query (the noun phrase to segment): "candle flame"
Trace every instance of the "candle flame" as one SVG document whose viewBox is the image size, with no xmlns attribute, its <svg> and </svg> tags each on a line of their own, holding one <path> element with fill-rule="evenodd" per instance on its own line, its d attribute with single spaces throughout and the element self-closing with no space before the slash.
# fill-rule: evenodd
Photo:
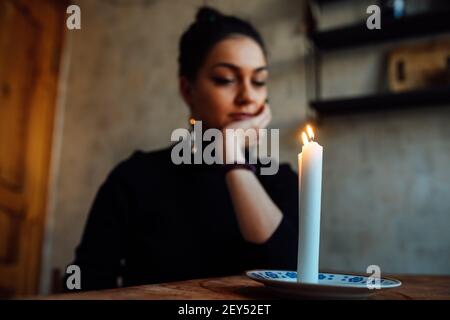
<svg viewBox="0 0 450 320">
<path fill-rule="evenodd" d="M 194 118 L 190 118 L 189 121 L 191 125 L 195 125 L 196 121 Z"/>
<path fill-rule="evenodd" d="M 309 125 L 308 124 L 306 128 L 308 135 L 308 136 L 311 141 L 314 140 L 314 133 L 312 127 Z"/>
<path fill-rule="evenodd" d="M 303 143 L 304 147 L 305 146 L 309 143 L 309 140 L 306 133 L 304 132 L 302 132 L 301 136 Z"/>
</svg>

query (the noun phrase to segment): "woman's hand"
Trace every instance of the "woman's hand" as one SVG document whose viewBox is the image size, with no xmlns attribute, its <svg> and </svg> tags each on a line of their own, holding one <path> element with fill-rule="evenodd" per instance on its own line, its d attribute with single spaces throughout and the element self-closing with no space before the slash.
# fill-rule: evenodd
<svg viewBox="0 0 450 320">
<path fill-rule="evenodd" d="M 244 163 L 245 161 L 244 151 L 245 147 L 256 147 L 259 142 L 259 130 L 264 128 L 271 122 L 271 113 L 270 106 L 266 103 L 261 108 L 256 115 L 248 119 L 233 122 L 224 127 L 222 131 L 224 142 L 225 163 Z M 255 139 L 245 138 L 254 136 Z M 229 140 L 234 138 L 234 143 Z M 228 130 L 229 134 L 226 134 Z"/>
</svg>

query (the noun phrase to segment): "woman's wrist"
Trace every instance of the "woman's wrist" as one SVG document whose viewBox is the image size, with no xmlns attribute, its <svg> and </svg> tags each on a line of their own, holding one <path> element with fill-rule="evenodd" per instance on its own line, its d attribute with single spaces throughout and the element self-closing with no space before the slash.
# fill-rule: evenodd
<svg viewBox="0 0 450 320">
<path fill-rule="evenodd" d="M 233 163 L 231 164 L 224 164 L 222 167 L 222 169 L 225 174 L 233 170 L 242 169 L 250 171 L 256 174 L 257 170 L 256 166 L 252 164 L 246 163 Z"/>
</svg>

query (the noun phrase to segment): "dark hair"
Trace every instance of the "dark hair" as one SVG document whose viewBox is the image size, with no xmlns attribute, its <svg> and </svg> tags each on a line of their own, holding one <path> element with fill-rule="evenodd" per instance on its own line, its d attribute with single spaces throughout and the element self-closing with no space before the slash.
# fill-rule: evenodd
<svg viewBox="0 0 450 320">
<path fill-rule="evenodd" d="M 249 37 L 258 43 L 266 55 L 266 50 L 262 38 L 256 29 L 248 22 L 233 16 L 224 15 L 216 10 L 209 7 L 203 6 L 198 11 L 196 15 L 196 19 L 183 34 L 180 40 L 179 47 L 179 55 L 178 59 L 180 76 L 185 76 L 190 80 L 195 79 L 197 73 L 209 52 L 215 44 L 224 39 L 234 35 L 243 35 Z"/>
</svg>

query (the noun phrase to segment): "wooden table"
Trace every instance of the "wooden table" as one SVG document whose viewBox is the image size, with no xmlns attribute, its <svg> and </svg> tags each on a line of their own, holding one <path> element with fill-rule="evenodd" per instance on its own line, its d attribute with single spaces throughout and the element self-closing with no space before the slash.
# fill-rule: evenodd
<svg viewBox="0 0 450 320">
<path fill-rule="evenodd" d="M 177 299 L 195 299 L 202 300 L 206 299 L 217 300 L 240 300 L 263 299 L 280 299 L 277 296 L 261 284 L 250 279 L 243 275 L 225 277 L 191 280 L 186 281 L 130 287 L 98 291 L 83 292 L 37 297 L 39 299 L 92 299 L 96 300 L 125 299 L 154 300 Z M 375 293 L 368 299 L 383 300 L 381 299 L 398 300 L 431 299 L 450 300 L 450 276 L 393 275 L 386 276 L 402 281 L 401 287 Z"/>
</svg>

